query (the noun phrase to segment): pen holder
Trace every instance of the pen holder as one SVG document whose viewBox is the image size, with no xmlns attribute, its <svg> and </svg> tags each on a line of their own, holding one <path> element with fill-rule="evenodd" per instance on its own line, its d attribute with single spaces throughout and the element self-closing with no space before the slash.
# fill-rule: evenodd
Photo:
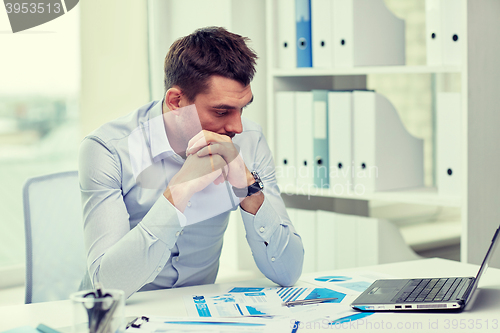
<svg viewBox="0 0 500 333">
<path fill-rule="evenodd" d="M 100 290 L 87 290 L 74 293 L 69 296 L 72 304 L 73 323 L 72 328 L 72 333 L 120 333 L 125 332 L 124 299 L 124 292 L 120 290 L 106 289 Z"/>
</svg>

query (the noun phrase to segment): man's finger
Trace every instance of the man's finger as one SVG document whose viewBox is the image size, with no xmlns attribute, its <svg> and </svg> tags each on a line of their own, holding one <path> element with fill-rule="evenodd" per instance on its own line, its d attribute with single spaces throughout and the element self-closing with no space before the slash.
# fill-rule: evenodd
<svg viewBox="0 0 500 333">
<path fill-rule="evenodd" d="M 188 145 L 188 149 L 186 150 L 186 154 L 189 155 L 195 154 L 197 152 L 202 148 L 206 146 L 207 146 L 208 143 L 204 136 L 202 136 L 202 137 L 195 141 L 193 141 L 194 138 L 190 140 L 190 142 Z"/>
<path fill-rule="evenodd" d="M 204 147 L 211 143 L 218 142 L 232 142 L 231 138 L 227 136 L 218 134 L 217 133 L 205 130 L 202 130 L 191 139 L 188 143 L 188 147 L 186 151 L 186 155 L 190 155 L 194 154 Z"/>
<path fill-rule="evenodd" d="M 210 157 L 210 161 L 212 170 L 213 173 L 215 171 L 213 159 L 212 155 L 208 156 Z"/>
<path fill-rule="evenodd" d="M 209 155 L 218 154 L 222 156 L 224 156 L 224 150 L 219 147 L 222 146 L 218 143 L 214 143 L 207 145 L 199 150 L 195 153 L 200 157 L 203 157 Z"/>
<path fill-rule="evenodd" d="M 230 163 L 239 156 L 239 147 L 231 142 L 218 142 L 216 143 L 212 143 L 198 150 L 196 154 L 200 157 L 217 154 L 222 156 L 226 162 L 226 163 Z"/>
<path fill-rule="evenodd" d="M 213 183 L 216 185 L 218 185 L 224 182 L 225 180 L 225 178 L 223 174 L 221 173 L 217 179 L 215 179 Z"/>
</svg>

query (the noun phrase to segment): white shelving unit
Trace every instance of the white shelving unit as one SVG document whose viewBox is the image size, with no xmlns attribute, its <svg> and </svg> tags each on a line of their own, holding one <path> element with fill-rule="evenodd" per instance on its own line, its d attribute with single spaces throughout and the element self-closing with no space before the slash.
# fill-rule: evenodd
<svg viewBox="0 0 500 333">
<path fill-rule="evenodd" d="M 337 193 L 332 189 L 326 189 L 314 188 L 309 191 L 299 188 L 293 187 L 281 192 L 291 195 L 298 195 L 341 198 L 345 199 L 364 200 L 370 201 L 372 200 L 397 202 L 424 205 L 434 205 L 448 207 L 460 207 L 462 206 L 460 197 L 445 196 L 439 195 L 436 187 L 426 187 L 410 189 L 398 191 L 387 191 L 364 194 L 356 194 L 354 190 L 353 190 L 348 193 Z"/>
<path fill-rule="evenodd" d="M 421 74 L 444 73 L 462 73 L 462 67 L 458 66 L 380 66 L 370 67 L 366 67 L 341 68 L 329 69 L 305 68 L 288 69 L 270 68 L 269 70 L 272 77 L 284 77 L 307 76 L 347 76 L 356 75 L 379 74 Z"/>
<path fill-rule="evenodd" d="M 359 200 L 376 200 L 460 208 L 462 224 L 461 247 L 461 261 L 479 264 L 500 221 L 500 173 L 495 166 L 500 165 L 500 128 L 500 91 L 500 42 L 500 0 L 463 0 L 465 32 L 462 66 L 390 66 L 323 69 L 312 68 L 280 69 L 276 67 L 276 22 L 274 14 L 275 0 L 266 0 L 267 50 L 267 111 L 268 141 L 272 150 L 276 147 L 274 135 L 276 129 L 274 96 L 277 91 L 308 91 L 312 89 L 345 89 L 366 88 L 366 74 L 417 74 L 458 73 L 461 79 L 462 113 L 462 168 L 464 176 L 462 180 L 462 192 L 453 197 L 440 195 L 436 188 L 409 189 L 404 191 L 379 192 L 369 195 L 337 194 L 328 189 L 313 189 L 309 192 L 289 187 L 285 193 L 317 197 L 326 197 Z M 493 258 L 493 266 L 500 267 L 500 255 Z"/>
</svg>

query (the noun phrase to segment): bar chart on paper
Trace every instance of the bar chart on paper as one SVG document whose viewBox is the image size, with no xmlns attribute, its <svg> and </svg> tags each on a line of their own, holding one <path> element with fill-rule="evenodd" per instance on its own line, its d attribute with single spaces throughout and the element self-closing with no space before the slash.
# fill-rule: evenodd
<svg viewBox="0 0 500 333">
<path fill-rule="evenodd" d="M 327 301 L 324 303 L 341 303 L 344 298 L 345 298 L 346 294 L 339 292 L 326 288 L 309 288 L 287 287 L 280 288 L 276 288 L 277 295 L 285 302 L 300 300 L 307 300 L 325 298 L 338 298 L 334 300 Z"/>
</svg>

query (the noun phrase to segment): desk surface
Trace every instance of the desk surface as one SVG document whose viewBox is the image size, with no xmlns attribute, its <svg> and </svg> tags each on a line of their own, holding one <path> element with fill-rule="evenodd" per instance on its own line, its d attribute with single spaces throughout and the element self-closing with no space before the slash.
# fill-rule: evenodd
<svg viewBox="0 0 500 333">
<path fill-rule="evenodd" d="M 481 280 L 476 301 L 470 310 L 459 313 L 382 313 L 370 316 L 371 327 L 357 327 L 357 331 L 371 330 L 380 332 L 390 322 L 393 329 L 400 325 L 400 331 L 409 332 L 444 331 L 448 330 L 455 332 L 462 331 L 467 332 L 500 331 L 500 269 L 489 268 Z M 155 316 L 187 316 L 182 297 L 189 294 L 205 294 L 226 292 L 230 287 L 237 286 L 276 287 L 277 286 L 267 279 L 257 279 L 248 281 L 241 281 L 225 284 L 216 284 L 136 293 L 127 300 L 125 311 L 126 316 L 150 315 Z M 59 301 L 13 306 L 0 307 L 0 332 L 9 329 L 25 325 L 36 327 L 40 322 L 55 328 L 71 326 L 71 308 L 69 300 Z M 342 271 L 371 271 L 403 278 L 426 277 L 475 276 L 479 266 L 436 258 L 350 269 Z M 334 271 L 314 273 L 314 276 L 335 274 Z M 310 286 L 307 282 L 299 281 L 296 285 L 303 286 Z"/>
</svg>

